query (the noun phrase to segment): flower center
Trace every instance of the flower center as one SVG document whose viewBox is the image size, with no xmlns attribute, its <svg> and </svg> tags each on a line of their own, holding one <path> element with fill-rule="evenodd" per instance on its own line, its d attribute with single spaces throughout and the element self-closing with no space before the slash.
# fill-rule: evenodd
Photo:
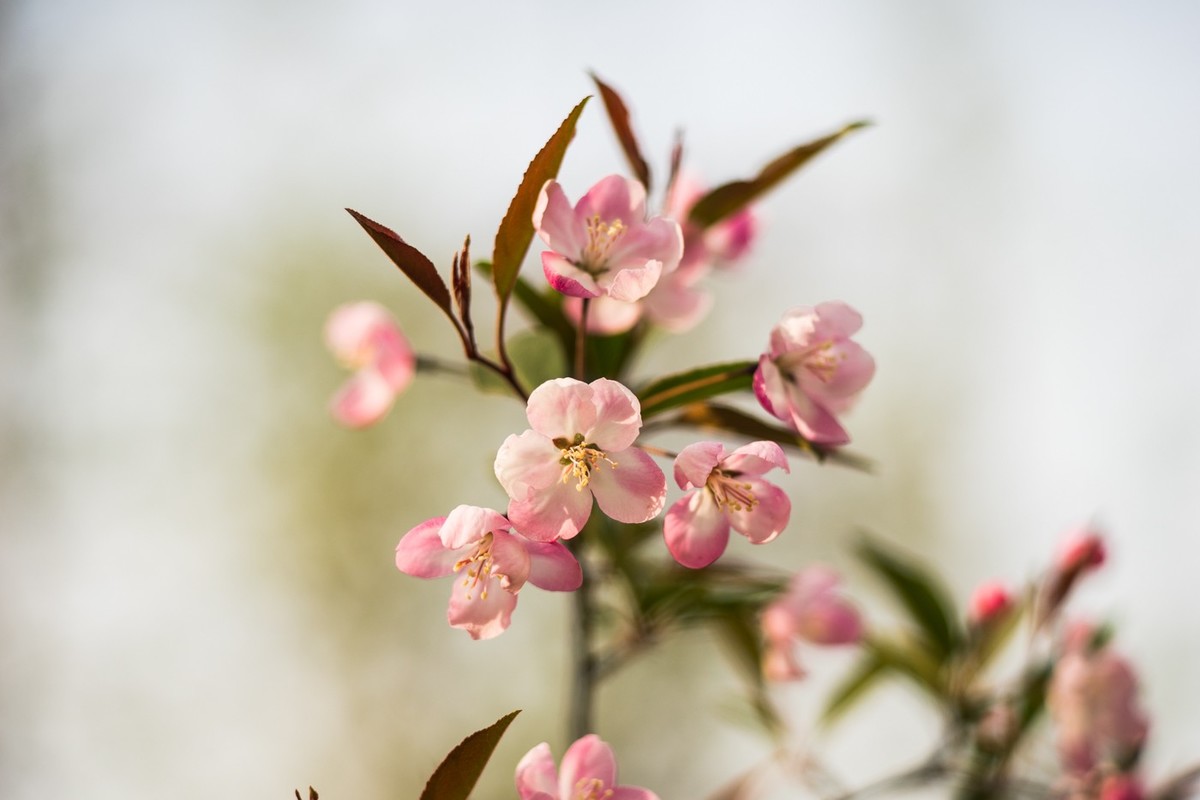
<svg viewBox="0 0 1200 800">
<path fill-rule="evenodd" d="M 572 442 L 560 437 L 553 440 L 554 444 L 560 448 L 560 456 L 559 463 L 563 466 L 561 482 L 566 483 L 573 479 L 577 481 L 576 489 L 581 492 L 589 483 L 592 471 L 602 462 L 607 462 L 614 470 L 618 465 L 593 443 L 585 443 L 583 434 L 577 434 Z"/>
<path fill-rule="evenodd" d="M 614 792 L 612 789 L 606 789 L 603 782 L 597 778 L 583 778 L 576 783 L 575 791 L 570 800 L 604 800 L 613 796 Z"/>
<path fill-rule="evenodd" d="M 753 493 L 751 484 L 743 481 L 738 481 L 739 474 L 714 469 L 706 482 L 706 486 L 719 506 L 735 511 L 753 511 L 759 502 Z"/>
<path fill-rule="evenodd" d="M 776 364 L 790 379 L 795 380 L 796 370 L 803 369 L 812 374 L 823 383 L 828 383 L 834 378 L 845 357 L 844 353 L 836 349 L 834 340 L 827 340 L 804 350 L 788 352 L 776 359 Z"/>
<path fill-rule="evenodd" d="M 463 585 L 469 587 L 472 591 L 482 583 L 479 596 L 481 600 L 487 600 L 488 579 L 493 576 L 494 563 L 492 552 L 493 534 L 489 531 L 479 540 L 469 554 L 457 561 L 453 568 L 454 572 L 465 571 Z M 494 576 L 502 580 L 506 577 L 497 573 Z M 472 599 L 470 591 L 467 596 L 468 600 Z"/>
<path fill-rule="evenodd" d="M 615 242 L 625 233 L 626 227 L 619 218 L 610 222 L 601 219 L 599 214 L 595 214 L 586 221 L 587 239 L 583 250 L 581 262 L 578 266 L 592 273 L 602 272 L 606 267 L 605 263 Z"/>
</svg>

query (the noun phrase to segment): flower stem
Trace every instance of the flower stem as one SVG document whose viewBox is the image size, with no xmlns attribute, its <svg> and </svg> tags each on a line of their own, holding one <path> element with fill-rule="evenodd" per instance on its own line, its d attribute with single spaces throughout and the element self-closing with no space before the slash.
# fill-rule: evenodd
<svg viewBox="0 0 1200 800">
<path fill-rule="evenodd" d="M 582 298 L 580 317 L 576 338 L 574 374 L 578 380 L 586 382 L 587 378 L 585 373 L 586 365 L 587 320 L 590 302 L 590 298 Z"/>
<path fill-rule="evenodd" d="M 592 710 L 597 679 L 597 661 L 591 647 L 594 619 L 592 603 L 592 577 L 589 573 L 589 566 L 583 552 L 584 533 L 592 526 L 588 524 L 581 533 L 567 543 L 582 567 L 583 581 L 574 594 L 573 614 L 571 630 L 571 680 L 568 725 L 569 740 L 574 741 L 594 731 Z"/>
</svg>

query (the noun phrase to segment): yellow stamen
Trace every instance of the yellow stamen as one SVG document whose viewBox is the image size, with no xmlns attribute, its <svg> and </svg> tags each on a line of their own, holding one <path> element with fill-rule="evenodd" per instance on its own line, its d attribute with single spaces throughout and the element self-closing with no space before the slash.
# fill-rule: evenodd
<svg viewBox="0 0 1200 800">
<path fill-rule="evenodd" d="M 718 470 L 714 470 L 706 482 L 706 487 L 712 495 L 719 507 L 723 506 L 732 511 L 753 511 L 759 502 L 753 493 L 751 484 L 737 480 L 738 474 Z"/>
<path fill-rule="evenodd" d="M 600 450 L 593 445 L 577 443 L 560 449 L 561 456 L 559 461 L 563 466 L 561 482 L 566 483 L 573 479 L 577 481 L 576 491 L 582 491 L 589 483 L 592 471 L 601 462 L 607 462 L 613 470 L 618 466 L 617 462 L 610 459 L 605 452 Z"/>
<path fill-rule="evenodd" d="M 595 214 L 586 221 L 587 238 L 582 256 L 582 262 L 579 266 L 591 272 L 599 272 L 605 268 L 605 262 L 614 244 L 625 233 L 626 227 L 620 219 L 607 222 Z"/>
</svg>

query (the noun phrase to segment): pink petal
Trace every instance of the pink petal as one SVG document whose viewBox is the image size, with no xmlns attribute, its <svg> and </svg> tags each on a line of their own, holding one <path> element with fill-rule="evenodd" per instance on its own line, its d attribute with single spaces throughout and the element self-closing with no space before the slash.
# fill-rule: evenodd
<svg viewBox="0 0 1200 800">
<path fill-rule="evenodd" d="M 815 644 L 829 645 L 852 644 L 861 640 L 863 629 L 861 618 L 856 609 L 840 597 L 831 595 L 823 597 L 820 601 L 814 601 L 798 618 L 798 635 Z"/>
<path fill-rule="evenodd" d="M 614 174 L 605 177 L 595 184 L 580 200 L 575 209 L 576 220 L 585 221 L 595 215 L 606 222 L 611 223 L 619 220 L 628 227 L 643 223 L 645 216 L 645 189 L 639 182 Z"/>
<path fill-rule="evenodd" d="M 647 260 L 636 265 L 617 269 L 611 269 L 597 279 L 597 284 L 606 295 L 616 300 L 627 302 L 634 302 L 640 300 L 650 293 L 661 277 L 663 270 L 663 263 L 658 260 Z M 570 293 L 561 289 L 565 293 Z"/>
<path fill-rule="evenodd" d="M 769 644 L 764 653 L 763 660 L 763 669 L 764 675 L 768 680 L 779 682 L 803 679 L 806 673 L 793 656 L 793 647 L 789 644 Z"/>
<path fill-rule="evenodd" d="M 561 797 L 566 798 L 574 798 L 577 784 L 585 780 L 598 779 L 606 790 L 616 785 L 616 763 L 611 748 L 595 734 L 589 734 L 579 739 L 568 748 L 562 759 L 559 784 Z"/>
<path fill-rule="evenodd" d="M 842 341 L 834 344 L 830 352 L 831 356 L 841 361 L 832 375 L 826 381 L 806 371 L 802 371 L 800 382 L 806 392 L 818 399 L 820 403 L 830 410 L 839 413 L 849 410 L 857 394 L 869 384 L 875 372 L 875 361 L 860 345 L 852 341 Z"/>
<path fill-rule="evenodd" d="M 662 273 L 673 272 L 678 266 L 683 253 L 684 244 L 682 231 L 678 223 L 668 218 L 656 217 L 643 224 L 630 226 L 619 239 L 615 241 L 609 253 L 608 264 L 611 269 L 617 270 L 641 266 L 645 262 L 653 260 L 661 262 Z"/>
<path fill-rule="evenodd" d="M 331 402 L 330 410 L 335 419 L 340 423 L 352 428 L 360 428 L 368 426 L 378 421 L 390 410 L 396 396 L 395 391 L 387 379 L 375 369 L 367 367 L 354 374 L 335 395 Z"/>
<path fill-rule="evenodd" d="M 366 301 L 342 304 L 333 310 L 327 320 L 324 330 L 324 336 L 327 347 L 339 361 L 353 367 L 360 367 L 370 361 L 370 341 L 372 333 L 379 326 L 395 325 L 389 312 L 377 303 Z"/>
<path fill-rule="evenodd" d="M 531 558 L 526 546 L 527 542 L 523 537 L 519 537 L 503 531 L 494 531 L 491 547 L 492 568 L 491 575 L 497 579 L 503 589 L 515 594 L 525 583 L 531 572 Z"/>
<path fill-rule="evenodd" d="M 602 295 L 591 300 L 588 311 L 587 332 L 603 335 L 612 335 L 622 333 L 631 329 L 641 317 L 642 309 L 638 303 L 627 303 Z M 580 322 L 582 298 L 568 296 L 564 298 L 562 309 L 566 317 L 577 327 Z"/>
<path fill-rule="evenodd" d="M 753 388 L 757 398 L 762 406 L 767 412 L 784 421 L 788 421 L 786 397 L 784 386 L 784 378 L 772 358 L 767 355 L 763 355 L 753 377 Z"/>
<path fill-rule="evenodd" d="M 777 443 L 770 441 L 757 441 L 745 445 L 736 449 L 722 461 L 721 468 L 742 474 L 761 475 L 775 468 L 782 468 L 786 473 L 790 471 L 787 459 L 782 448 Z"/>
<path fill-rule="evenodd" d="M 608 454 L 618 465 L 615 469 L 600 468 L 592 472 L 589 486 L 601 510 L 609 517 L 620 522 L 631 523 L 645 522 L 659 514 L 665 504 L 666 486 L 665 475 L 649 455 L 636 447 Z"/>
<path fill-rule="evenodd" d="M 813 330 L 818 339 L 839 339 L 849 337 L 861 329 L 863 322 L 861 314 L 848 305 L 841 301 L 829 301 L 818 304 L 812 311 L 816 320 Z"/>
<path fill-rule="evenodd" d="M 662 276 L 656 286 L 642 301 L 646 317 L 655 324 L 673 333 L 681 333 L 690 330 L 706 316 L 713 304 L 713 298 L 710 292 L 697 288 L 690 282 L 680 277 L 679 270 Z"/>
<path fill-rule="evenodd" d="M 549 745 L 543 742 L 530 750 L 518 763 L 515 776 L 516 787 L 521 800 L 540 800 L 540 798 L 558 798 L 557 779 L 557 772 Z"/>
<path fill-rule="evenodd" d="M 416 357 L 403 334 L 395 325 L 377 326 L 372 335 L 372 342 L 374 349 L 374 367 L 390 385 L 394 393 L 398 394 L 406 389 L 416 374 Z"/>
<path fill-rule="evenodd" d="M 576 491 L 575 484 L 564 484 L 560 482 L 540 492 L 510 500 L 508 512 L 510 520 L 532 541 L 550 542 L 560 538 L 565 539 L 573 538 L 583 527 L 591 513 L 592 499 L 590 491 Z"/>
<path fill-rule="evenodd" d="M 580 269 L 566 257 L 553 251 L 543 251 L 541 256 L 544 274 L 551 287 L 565 295 L 584 298 L 593 298 L 606 293 L 597 285 L 596 281 L 589 273 Z"/>
<path fill-rule="evenodd" d="M 603 451 L 621 451 L 631 446 L 639 434 L 642 424 L 639 401 L 633 393 L 619 382 L 603 378 L 591 382 L 591 402 L 595 412 L 595 418 L 591 425 L 576 429 L 584 434 L 586 443 L 595 443 Z"/>
<path fill-rule="evenodd" d="M 570 203 L 560 185 L 555 181 L 548 181 L 543 187 L 538 199 L 533 216 L 533 224 L 541 239 L 554 251 L 567 257 L 582 252 L 586 234 L 577 221 Z"/>
<path fill-rule="evenodd" d="M 521 434 L 508 436 L 499 449 L 494 464 L 494 470 L 497 478 L 511 499 L 522 499 L 539 493 L 549 486 L 560 483 L 563 467 L 558 463 L 561 451 L 545 436 L 533 430 L 528 430 Z M 515 527 L 525 533 L 519 524 L 514 520 Z"/>
<path fill-rule="evenodd" d="M 495 510 L 468 505 L 459 505 L 448 514 L 440 532 L 441 540 L 447 549 L 457 549 L 481 540 L 485 534 L 492 531 L 507 531 L 510 527 L 509 520 Z"/>
<path fill-rule="evenodd" d="M 559 542 L 539 542 L 529 541 L 525 543 L 530 562 L 529 582 L 542 589 L 552 591 L 574 591 L 582 585 L 582 572 L 580 564 L 567 548 Z"/>
<path fill-rule="evenodd" d="M 414 577 L 427 578 L 443 577 L 452 573 L 458 557 L 456 552 L 445 548 L 439 535 L 439 531 L 446 518 L 438 517 L 426 521 L 413 528 L 402 537 L 396 549 L 396 565 L 399 570 Z"/>
<path fill-rule="evenodd" d="M 593 386 L 571 378 L 558 378 L 544 383 L 533 390 L 527 403 L 527 417 L 532 428 L 548 440 L 560 437 L 572 440 L 575 435 L 582 433 L 586 439 L 598 420 L 598 415 Z M 561 457 L 556 447 L 552 459 L 555 463 Z M 546 442 L 551 447 L 555 447 L 551 442 Z"/>
<path fill-rule="evenodd" d="M 684 490 L 704 487 L 712 472 L 725 457 L 725 447 L 719 442 L 706 441 L 694 443 L 683 448 L 676 457 L 674 464 L 674 475 L 677 485 Z"/>
<path fill-rule="evenodd" d="M 664 539 L 668 550 L 679 564 L 696 570 L 708 566 L 723 554 L 728 544 L 730 526 L 727 518 L 706 490 L 700 489 L 675 502 L 668 511 L 663 523 Z"/>
<path fill-rule="evenodd" d="M 447 616 L 450 626 L 466 630 L 475 640 L 493 638 L 501 633 L 509 626 L 517 601 L 517 595 L 504 590 L 498 580 L 489 577 L 475 584 L 468 577 L 454 580 Z"/>
<path fill-rule="evenodd" d="M 808 440 L 817 443 L 833 445 L 841 445 L 850 442 L 849 435 L 830 411 L 815 402 L 799 388 L 789 384 L 785 388 L 787 399 L 788 416 L 783 419 Z"/>
<path fill-rule="evenodd" d="M 790 517 L 791 506 L 789 498 L 779 487 L 760 479 L 750 479 L 744 481 L 750 484 L 753 493 L 758 502 L 752 510 L 743 509 L 739 510 L 730 509 L 726 512 L 734 529 L 748 538 L 753 544 L 764 544 L 776 538 L 787 525 Z"/>
<path fill-rule="evenodd" d="M 704 245 L 718 261 L 726 264 L 741 258 L 747 253 L 758 231 L 758 221 L 752 211 L 746 209 L 709 228 L 704 234 Z"/>
</svg>

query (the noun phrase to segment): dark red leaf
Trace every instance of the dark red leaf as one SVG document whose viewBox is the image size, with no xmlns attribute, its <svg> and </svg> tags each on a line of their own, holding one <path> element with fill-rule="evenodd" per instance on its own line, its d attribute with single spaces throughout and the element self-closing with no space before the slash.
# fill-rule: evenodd
<svg viewBox="0 0 1200 800">
<path fill-rule="evenodd" d="M 386 254 L 416 286 L 439 306 L 453 320 L 453 316 L 449 291 L 433 263 L 417 249 L 406 242 L 392 230 L 347 207 L 347 210 Z"/>
<path fill-rule="evenodd" d="M 628 109 L 620 95 L 611 87 L 604 82 L 594 73 L 589 74 L 600 92 L 608 116 L 626 158 L 634 175 L 643 184 L 648 194 L 651 187 L 651 173 L 648 163 L 642 155 L 635 135 L 630 124 Z"/>
</svg>

